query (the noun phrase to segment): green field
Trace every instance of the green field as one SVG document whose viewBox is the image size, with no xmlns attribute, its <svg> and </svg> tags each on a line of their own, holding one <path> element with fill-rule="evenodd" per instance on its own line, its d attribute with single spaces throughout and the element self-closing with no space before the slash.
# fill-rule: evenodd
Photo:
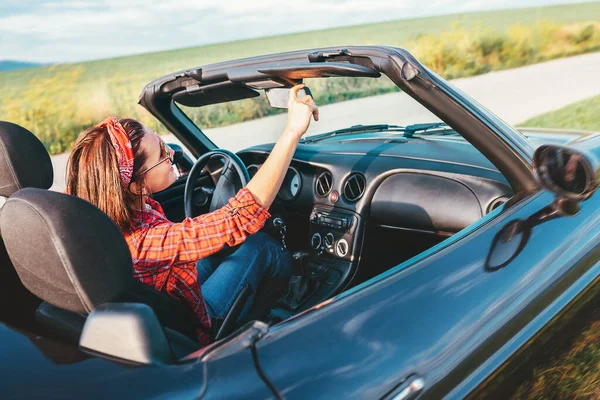
<svg viewBox="0 0 600 400">
<path fill-rule="evenodd" d="M 144 85 L 153 79 L 170 72 L 225 60 L 283 51 L 324 46 L 379 44 L 404 47 L 415 54 L 422 62 L 447 78 L 473 75 L 493 70 L 513 67 L 565 56 L 600 50 L 600 2 L 581 4 L 485 12 L 396 21 L 316 31 L 196 47 L 82 63 L 4 72 L 0 73 L 0 118 L 21 124 L 36 133 L 52 153 L 61 152 L 69 148 L 77 134 L 106 115 L 129 116 L 139 119 L 161 132 L 161 127 L 140 107 L 136 105 L 138 96 Z M 206 128 L 238 122 L 270 114 L 274 111 L 254 103 L 247 103 L 240 110 L 223 107 L 194 111 L 192 118 Z M 332 85 L 326 97 L 317 100 L 321 104 L 382 93 L 394 88 L 370 84 L 353 87 L 346 82 L 342 85 Z"/>
<path fill-rule="evenodd" d="M 123 81 L 134 80 L 139 82 L 139 90 L 147 82 L 162 75 L 178 70 L 226 60 L 276 52 L 324 46 L 375 44 L 406 46 L 410 52 L 409 42 L 420 34 L 428 33 L 433 34 L 449 30 L 458 21 L 467 28 L 485 27 L 500 31 L 516 24 L 529 25 L 542 21 L 551 21 L 562 24 L 566 24 L 589 21 L 600 21 L 600 3 L 584 3 L 579 4 L 449 15 L 428 18 L 410 19 L 278 36 L 181 49 L 81 63 L 86 68 L 81 80 L 101 81 L 112 76 L 122 77 Z M 9 92 L 25 85 L 31 79 L 37 76 L 51 74 L 71 65 L 63 65 L 51 72 L 46 68 L 11 71 L 0 73 L 0 87 Z"/>
<path fill-rule="evenodd" d="M 570 105 L 558 110 L 534 117 L 519 125 L 522 127 L 533 127 L 565 129 L 577 129 L 595 131 L 600 132 L 600 96 L 596 96 Z"/>
</svg>

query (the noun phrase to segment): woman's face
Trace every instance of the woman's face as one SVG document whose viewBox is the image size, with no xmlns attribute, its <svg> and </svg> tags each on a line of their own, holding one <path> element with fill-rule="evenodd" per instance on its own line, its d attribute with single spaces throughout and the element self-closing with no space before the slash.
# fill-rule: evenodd
<svg viewBox="0 0 600 400">
<path fill-rule="evenodd" d="M 156 132 L 151 130 L 146 127 L 146 133 L 141 140 L 141 149 L 147 153 L 147 159 L 145 164 L 142 168 L 142 171 L 148 169 L 143 175 L 145 179 L 146 186 L 150 191 L 150 193 L 155 193 L 164 190 L 176 181 L 177 175 L 176 166 L 171 164 L 169 157 L 172 159 L 175 152 L 166 145 Z"/>
</svg>

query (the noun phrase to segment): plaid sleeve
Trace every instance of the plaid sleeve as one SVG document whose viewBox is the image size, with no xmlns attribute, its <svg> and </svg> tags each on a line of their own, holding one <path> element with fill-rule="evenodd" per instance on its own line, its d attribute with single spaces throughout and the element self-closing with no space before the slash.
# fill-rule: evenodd
<svg viewBox="0 0 600 400">
<path fill-rule="evenodd" d="M 212 254 L 227 246 L 235 246 L 243 242 L 247 236 L 258 232 L 264 225 L 270 214 L 265 208 L 258 204 L 250 191 L 243 187 L 225 206 L 216 211 L 193 218 L 187 218 L 179 224 L 167 221 L 149 228 L 138 246 L 139 258 L 154 260 L 158 263 L 164 262 L 170 265 L 175 265 L 197 260 Z"/>
</svg>

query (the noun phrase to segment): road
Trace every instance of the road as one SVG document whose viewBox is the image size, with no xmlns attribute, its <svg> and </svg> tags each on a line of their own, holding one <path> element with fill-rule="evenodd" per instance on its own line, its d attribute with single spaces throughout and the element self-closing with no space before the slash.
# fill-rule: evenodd
<svg viewBox="0 0 600 400">
<path fill-rule="evenodd" d="M 509 70 L 494 72 L 474 77 L 458 79 L 449 81 L 510 124 L 515 125 L 535 116 L 560 108 L 577 101 L 600 94 L 600 52 L 597 52 Z M 320 122 L 312 123 L 306 135 L 310 135 L 356 124 L 389 123 L 403 124 L 430 121 L 435 118 L 420 105 L 403 93 L 392 93 L 383 95 L 338 103 L 320 107 Z M 219 146 L 235 151 L 260 143 L 275 141 L 285 125 L 287 115 L 283 114 L 204 131 Z M 53 189 L 61 191 L 65 189 L 65 170 L 68 153 L 52 156 L 55 175 Z M 167 142 L 178 142 L 174 136 L 168 135 L 164 137 Z"/>
</svg>

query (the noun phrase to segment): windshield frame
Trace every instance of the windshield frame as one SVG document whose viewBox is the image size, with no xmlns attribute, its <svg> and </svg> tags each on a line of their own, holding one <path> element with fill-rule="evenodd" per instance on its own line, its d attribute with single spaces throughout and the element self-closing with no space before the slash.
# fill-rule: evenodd
<svg viewBox="0 0 600 400">
<path fill-rule="evenodd" d="M 243 83 L 266 79 L 262 69 L 278 64 L 293 64 L 304 61 L 315 53 L 327 55 L 326 59 L 314 61 L 325 66 L 330 61 L 339 61 L 370 66 L 389 78 L 401 90 L 419 102 L 435 115 L 450 125 L 494 164 L 499 171 L 506 177 L 514 191 L 536 191 L 540 188 L 533 173 L 531 156 L 535 147 L 514 129 L 436 75 L 432 73 L 404 49 L 386 46 L 347 46 L 342 54 L 339 48 L 333 47 L 295 51 L 248 58 L 213 64 L 164 76 L 153 81 L 145 87 L 140 97 L 140 104 L 167 126 L 186 146 L 188 142 L 194 146 L 190 149 L 193 154 L 201 154 L 209 150 L 206 138 L 198 127 L 184 124 L 173 115 L 173 94 L 182 90 L 188 90 L 192 80 L 197 83 L 195 90 L 201 90 L 205 87 L 218 90 L 230 83 Z"/>
</svg>

